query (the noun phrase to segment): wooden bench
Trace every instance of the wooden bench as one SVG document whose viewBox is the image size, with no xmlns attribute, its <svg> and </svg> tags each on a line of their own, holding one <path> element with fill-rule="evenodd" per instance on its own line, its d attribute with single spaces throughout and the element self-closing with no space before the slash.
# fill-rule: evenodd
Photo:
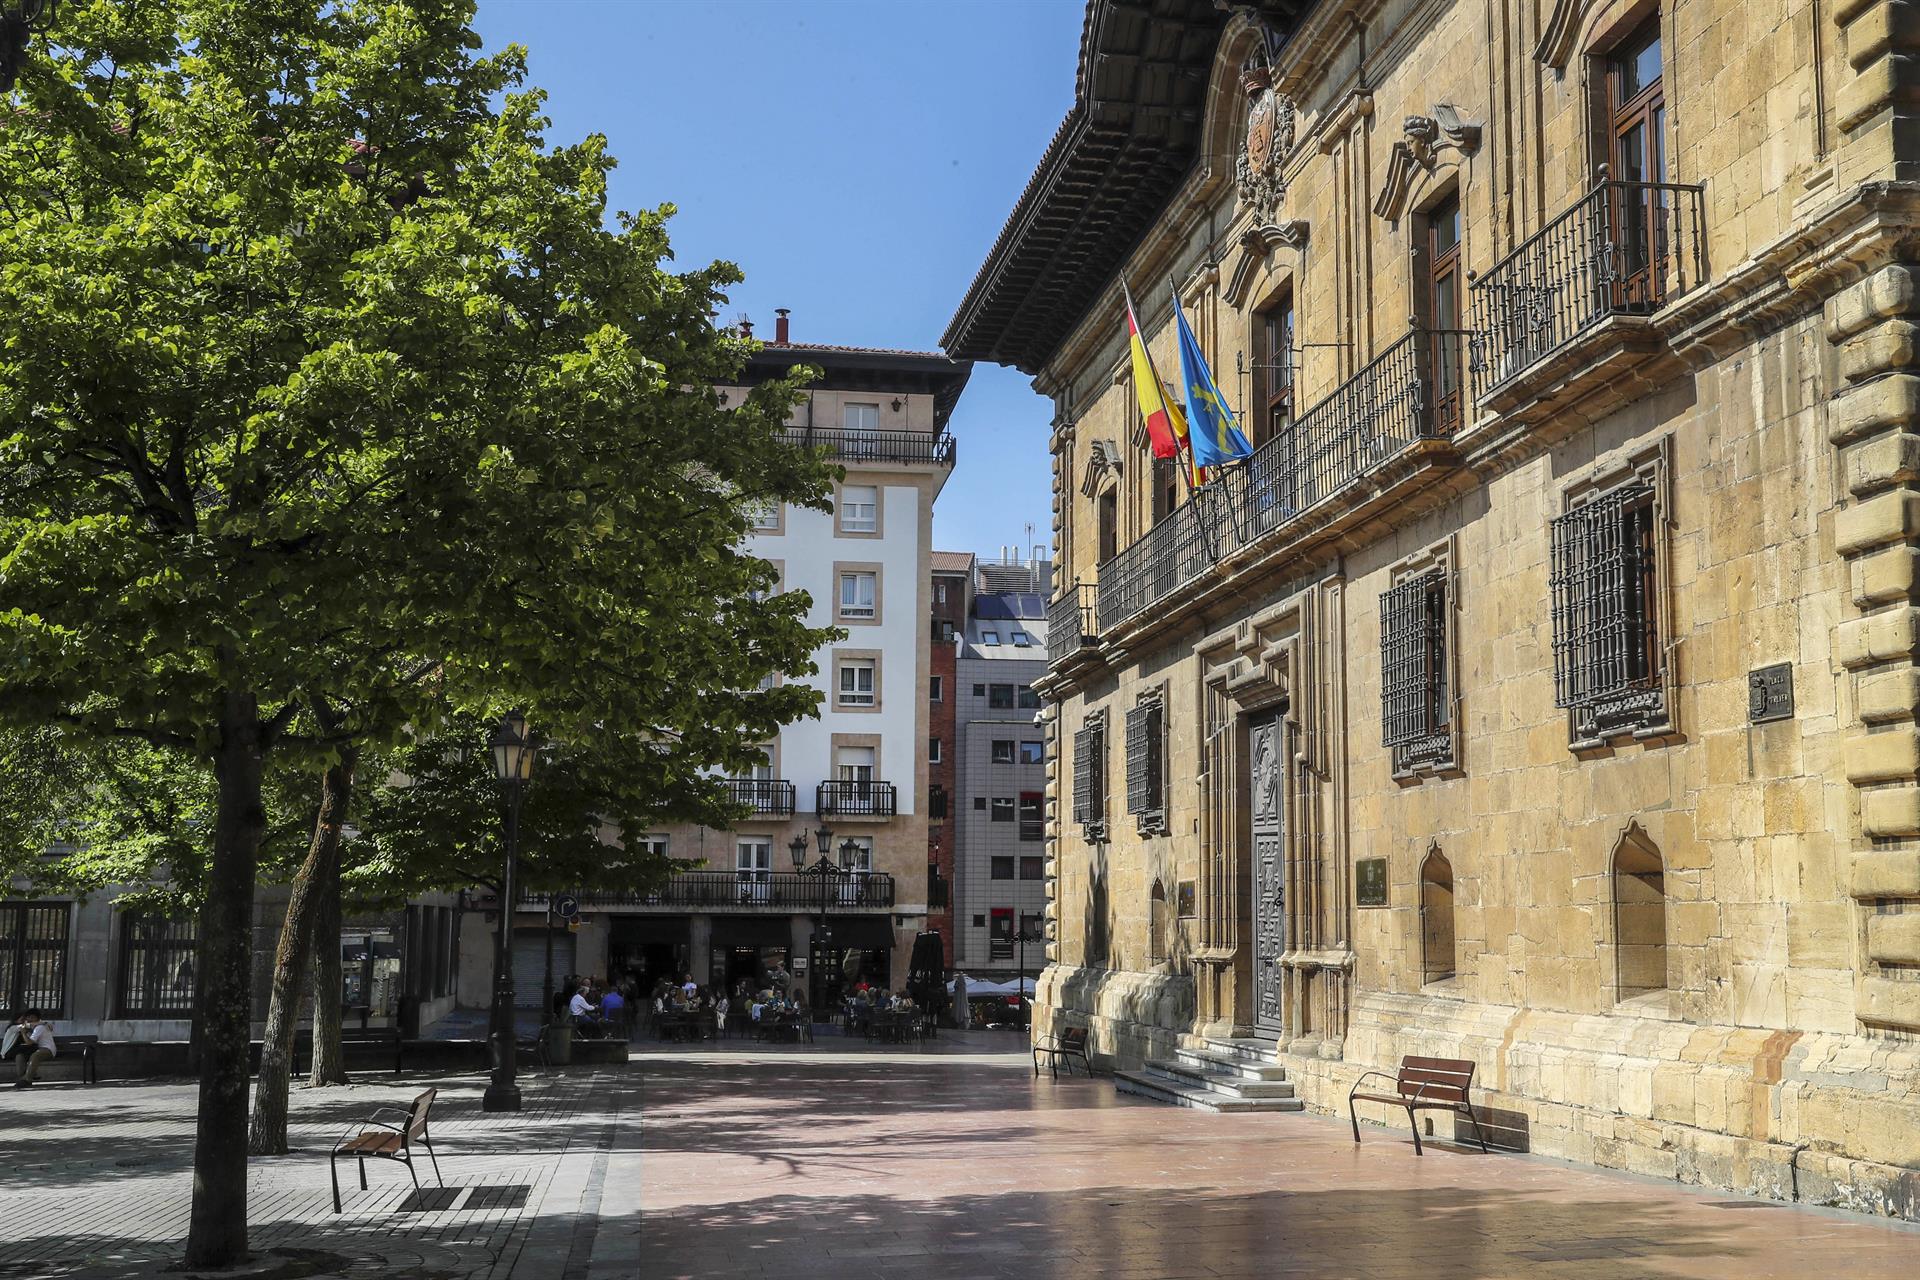
<svg viewBox="0 0 1920 1280">
<path fill-rule="evenodd" d="M 1470 1060 L 1409 1056 L 1402 1059 L 1397 1078 L 1378 1071 L 1365 1072 L 1356 1082 L 1349 1096 L 1349 1111 L 1356 1145 L 1360 1140 L 1355 1104 L 1359 1101 L 1381 1102 L 1403 1107 L 1407 1113 L 1417 1155 L 1423 1154 L 1416 1114 L 1420 1110 L 1442 1110 L 1465 1116 L 1470 1122 L 1483 1153 L 1489 1151 L 1468 1099 L 1476 1065 Z M 1362 1087 L 1370 1077 L 1393 1081 L 1395 1092 L 1363 1092 Z"/>
<path fill-rule="evenodd" d="M 1057 1078 L 1059 1064 L 1064 1061 L 1072 1075 L 1072 1061 L 1077 1058 L 1085 1067 L 1089 1076 L 1094 1074 L 1089 1054 L 1087 1029 L 1083 1027 L 1069 1027 L 1056 1034 L 1042 1035 L 1033 1042 L 1032 1051 L 1035 1077 L 1039 1074 L 1041 1057 L 1046 1056 L 1052 1075 Z"/>
<path fill-rule="evenodd" d="M 365 1160 L 371 1158 L 396 1160 L 406 1164 L 417 1193 L 420 1187 L 412 1156 L 412 1145 L 416 1139 L 427 1149 L 439 1185 L 444 1185 L 431 1144 L 428 1127 L 429 1110 L 438 1091 L 430 1087 L 416 1097 L 407 1109 L 378 1107 L 365 1123 L 375 1127 L 349 1131 L 335 1146 L 330 1157 L 330 1172 L 335 1213 L 342 1211 L 337 1175 L 337 1159 L 345 1154 L 357 1160 L 361 1190 L 368 1189 Z M 382 1115 L 398 1117 L 399 1123 L 381 1119 Z"/>
<path fill-rule="evenodd" d="M 57 1071 L 66 1064 L 77 1060 L 80 1082 L 84 1084 L 98 1083 L 98 1056 L 100 1041 L 99 1035 L 63 1034 L 55 1027 L 54 1038 L 57 1051 L 53 1057 L 43 1062 L 40 1068 L 40 1076 L 45 1079 L 49 1071 Z M 13 1067 L 16 1060 L 9 1058 L 6 1065 Z"/>
</svg>

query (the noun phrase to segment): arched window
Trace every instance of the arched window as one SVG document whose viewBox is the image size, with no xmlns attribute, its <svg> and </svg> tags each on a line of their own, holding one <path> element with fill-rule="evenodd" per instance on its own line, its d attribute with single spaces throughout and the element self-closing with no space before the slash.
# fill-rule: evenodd
<svg viewBox="0 0 1920 1280">
<path fill-rule="evenodd" d="M 1167 942 L 1169 925 L 1168 906 L 1164 885 L 1157 879 L 1151 887 L 1149 910 L 1149 964 L 1157 964 L 1165 961 L 1168 956 Z"/>
<path fill-rule="evenodd" d="M 1668 987 L 1664 869 L 1659 850 L 1636 824 L 1629 827 L 1614 850 L 1612 874 L 1617 972 L 1617 999 L 1624 1000 Z"/>
<path fill-rule="evenodd" d="M 1431 983 L 1453 977 L 1457 971 L 1454 916 L 1454 881 L 1451 865 L 1435 844 L 1429 850 L 1420 868 L 1420 912 L 1422 940 L 1423 983 Z"/>
</svg>

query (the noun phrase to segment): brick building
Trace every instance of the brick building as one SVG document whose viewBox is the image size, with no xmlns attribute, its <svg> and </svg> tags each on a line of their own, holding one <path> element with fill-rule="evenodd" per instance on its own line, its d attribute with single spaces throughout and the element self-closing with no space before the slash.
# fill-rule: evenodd
<svg viewBox="0 0 1920 1280">
<path fill-rule="evenodd" d="M 1920 43 L 1902 5 L 1871 0 L 1758 7 L 1735 0 L 1553 0 L 1536 5 L 1089 0 L 1073 105 L 945 335 L 950 354 L 1018 365 L 1053 402 L 1056 594 L 1049 631 L 1051 965 L 1041 988 L 1042 1019 L 1083 1024 L 1124 1070 L 1224 1038 L 1261 1044 L 1314 1108 L 1334 1110 L 1357 1075 L 1415 1052 L 1474 1058 L 1507 1142 L 1640 1172 L 1912 1216 L 1920 1192 L 1920 554 L 1914 415 L 1920 407 Z M 1169 278 L 1257 452 L 1194 497 L 1148 455 L 1125 347 L 1120 282 L 1130 281 L 1161 375 L 1175 375 Z"/>
</svg>

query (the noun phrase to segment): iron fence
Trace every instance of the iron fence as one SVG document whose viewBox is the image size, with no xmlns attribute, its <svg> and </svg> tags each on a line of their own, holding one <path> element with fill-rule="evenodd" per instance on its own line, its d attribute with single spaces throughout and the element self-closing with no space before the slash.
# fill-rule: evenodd
<svg viewBox="0 0 1920 1280">
<path fill-rule="evenodd" d="M 894 817 L 897 811 L 896 787 L 891 782 L 859 780 L 836 780 L 819 783 L 816 790 L 816 812 L 822 815 Z"/>
<path fill-rule="evenodd" d="M 819 909 L 826 893 L 826 904 L 836 908 L 891 908 L 895 902 L 894 876 L 884 873 L 860 873 L 831 877 L 823 890 L 823 878 L 817 874 L 761 871 L 700 871 L 675 874 L 665 885 L 649 893 L 615 891 L 579 893 L 576 898 L 584 906 L 612 907 L 635 906 L 721 910 L 758 907 L 804 911 Z"/>
<path fill-rule="evenodd" d="M 730 800 L 747 807 L 754 813 L 788 816 L 795 812 L 796 790 L 792 782 L 782 779 L 753 778 L 739 779 L 724 780 L 724 786 Z"/>
<path fill-rule="evenodd" d="M 952 466 L 956 458 L 957 445 L 954 436 L 945 432 L 855 430 L 832 428 L 789 427 L 782 433 L 788 443 L 804 448 L 822 450 L 831 459 L 848 462 L 925 463 Z"/>
<path fill-rule="evenodd" d="M 1048 630 L 1047 641 L 1049 665 L 1056 665 L 1096 642 L 1098 634 L 1095 615 L 1096 601 L 1095 588 L 1090 584 L 1078 584 L 1068 587 L 1060 597 L 1049 605 L 1047 615 Z"/>
<path fill-rule="evenodd" d="M 1602 181 L 1571 207 L 1516 248 L 1472 285 L 1474 330 L 1473 376 L 1476 396 L 1482 396 L 1536 364 L 1611 315 L 1648 315 L 1705 279 L 1703 188 L 1696 185 Z"/>
</svg>

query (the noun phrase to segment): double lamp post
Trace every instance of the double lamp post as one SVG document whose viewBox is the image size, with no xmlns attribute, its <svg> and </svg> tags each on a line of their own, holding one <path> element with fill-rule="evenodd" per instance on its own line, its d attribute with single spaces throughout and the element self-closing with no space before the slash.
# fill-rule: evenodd
<svg viewBox="0 0 1920 1280">
<path fill-rule="evenodd" d="M 853 874 L 850 868 L 834 862 L 830 855 L 833 849 L 834 831 L 823 824 L 814 832 L 820 855 L 812 865 L 805 865 L 809 844 L 805 832 L 797 833 L 787 845 L 796 872 L 817 877 L 820 885 L 819 903 L 809 962 L 811 999 L 816 1015 L 825 997 L 827 980 L 820 970 L 822 959 L 827 953 L 831 938 L 826 919 L 833 883 L 837 878 Z M 842 863 L 850 863 L 859 850 L 858 844 L 849 836 L 839 846 Z"/>
</svg>

